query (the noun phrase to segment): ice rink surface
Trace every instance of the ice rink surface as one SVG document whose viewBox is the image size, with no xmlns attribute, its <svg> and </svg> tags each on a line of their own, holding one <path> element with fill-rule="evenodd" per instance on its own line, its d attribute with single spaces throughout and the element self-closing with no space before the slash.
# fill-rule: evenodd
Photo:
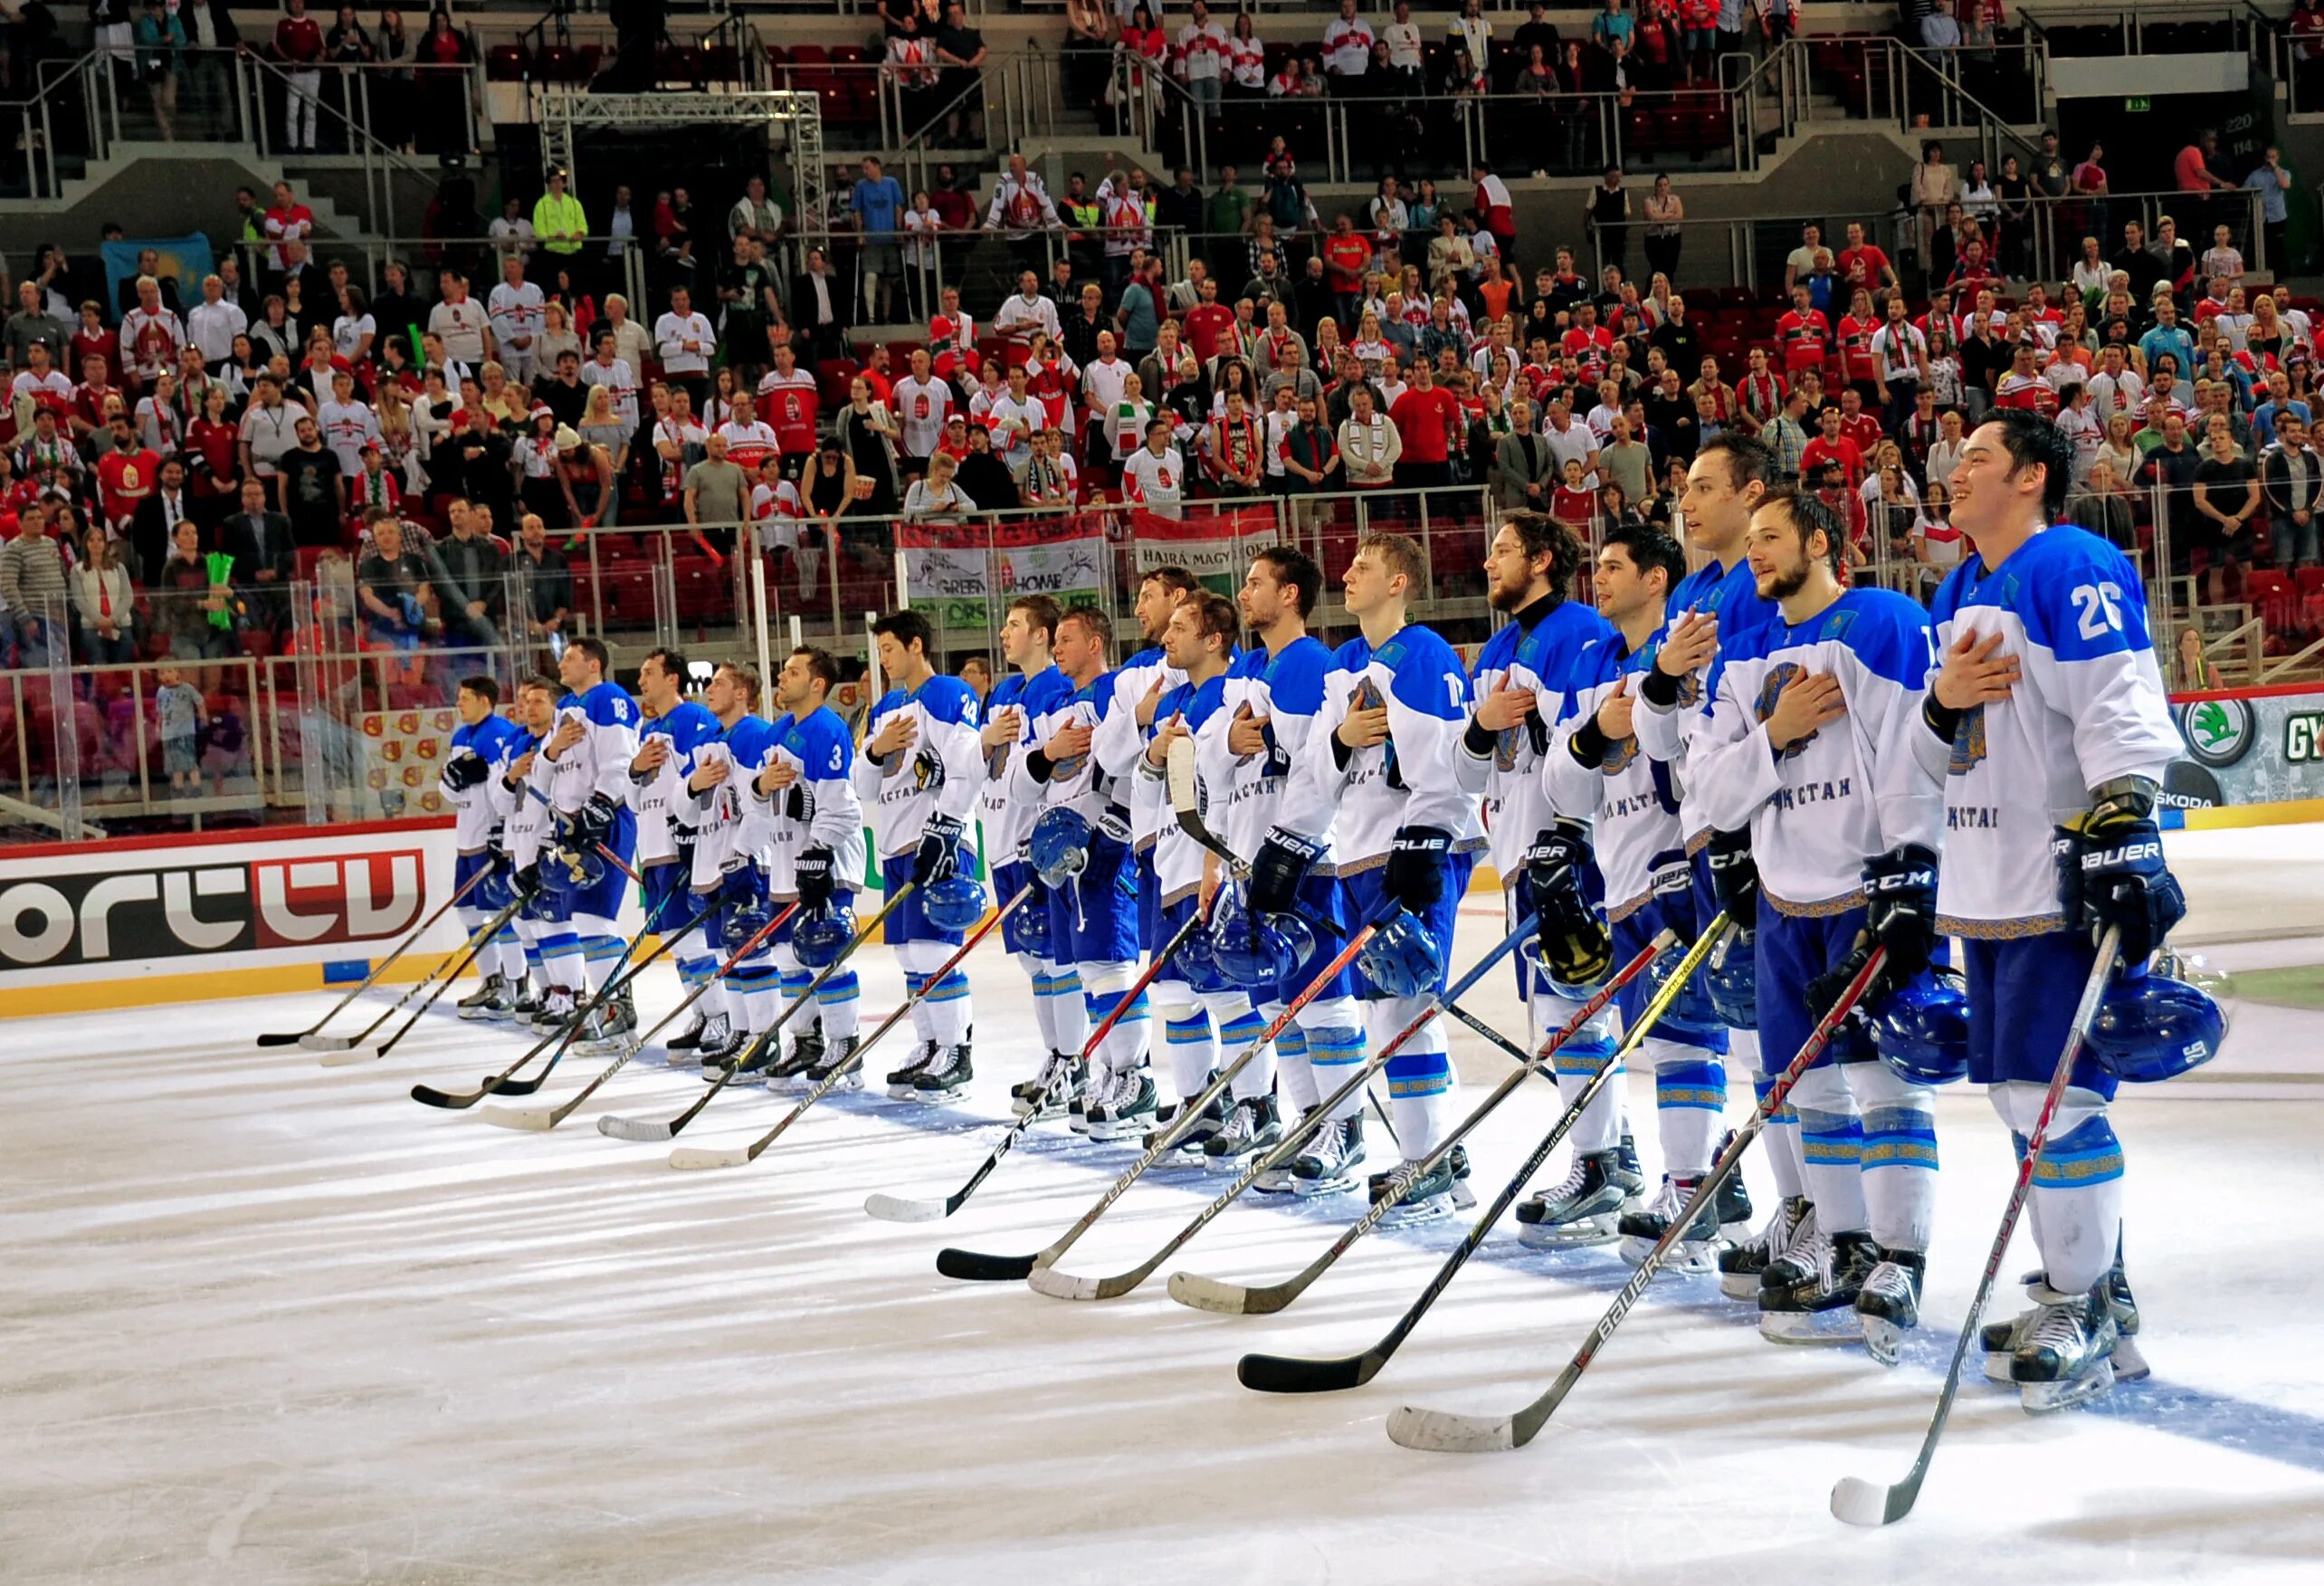
<svg viewBox="0 0 2324 1586">
<path fill-rule="evenodd" d="M 1043 1128 L 948 1224 L 889 1226 L 861 1210 L 872 1190 L 940 1196 L 973 1169 L 1035 1055 L 1024 980 L 992 944 L 972 958 L 979 1084 L 958 1109 L 908 1111 L 865 1095 L 826 1103 L 750 1168 L 681 1174 L 658 1148 L 601 1137 L 600 1112 L 670 1115 L 700 1092 L 693 1073 L 635 1062 L 553 1135 L 521 1134 L 413 1104 L 410 1084 L 469 1084 L 519 1051 L 512 1033 L 435 1018 L 380 1064 L 325 1071 L 310 1052 L 253 1049 L 255 1031 L 300 1028 L 330 1003 L 319 995 L 0 1024 L 0 1581 L 195 1582 L 1307 1582 L 2310 1581 L 2324 1578 L 2324 1373 L 2318 1370 L 2324 1076 L 2318 1015 L 2242 1000 L 2222 1058 L 2175 1085 L 2125 1092 L 2129 1256 L 2155 1374 L 2092 1410 L 2031 1420 L 2010 1393 L 1970 1382 L 1915 1514 L 1878 1533 L 1843 1527 L 1824 1506 L 1838 1476 L 1900 1476 L 1916 1447 L 2008 1187 L 2008 1139 L 1980 1095 L 1955 1087 L 1939 1101 L 1943 1185 L 1921 1333 L 1891 1372 L 1855 1351 L 1772 1346 L 1708 1278 L 1658 1280 L 1538 1441 L 1514 1454 L 1435 1457 L 1395 1448 L 1382 1426 L 1395 1405 L 1512 1410 L 1548 1384 L 1627 1274 L 1610 1249 L 1537 1256 L 1505 1224 L 1376 1382 L 1345 1395 L 1270 1399 L 1235 1384 L 1238 1353 L 1352 1354 L 1386 1330 L 1467 1223 L 1370 1238 L 1281 1316 L 1224 1319 L 1181 1308 L 1164 1291 L 1172 1269 L 1265 1281 L 1298 1269 L 1361 1209 L 1349 1202 L 1238 1204 L 1134 1295 L 1082 1305 L 936 1275 L 939 1246 L 1030 1253 L 1074 1219 L 1134 1152 Z M 2235 970 L 2324 961 L 2319 834 L 2279 828 L 2173 839 L 2213 962 Z M 1157 1170 L 1062 1263 L 1096 1275 L 1142 1261 L 1219 1182 Z M 1480 1195 L 1489 1198 L 1557 1113 L 1543 1083 L 1504 1107 L 1474 1143 Z M 735 1087 L 681 1137 L 733 1142 L 767 1128 L 786 1102 Z M 1505 1060 L 1456 1029 L 1464 1099 L 1480 1100 Z M 1507 1031 L 1519 1029 L 1510 980 L 1498 973 L 1470 1007 Z M 864 963 L 867 1012 L 893 1007 L 900 978 L 882 951 Z M 1652 1080 L 1633 1075 L 1631 1111 L 1653 1173 Z M 1487 903 L 1462 925 L 1463 965 L 1499 935 Z M 606 1060 L 570 1058 L 538 1099 L 561 1100 Z M 650 1016 L 676 996 L 658 969 L 639 998 Z M 1773 1192 L 1756 1152 L 1746 1173 L 1763 1210 Z"/>
</svg>

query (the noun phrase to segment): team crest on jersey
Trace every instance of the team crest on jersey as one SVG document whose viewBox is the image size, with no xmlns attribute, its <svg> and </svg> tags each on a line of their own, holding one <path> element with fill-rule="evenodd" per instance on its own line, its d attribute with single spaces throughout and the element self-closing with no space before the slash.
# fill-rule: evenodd
<svg viewBox="0 0 2324 1586">
<path fill-rule="evenodd" d="M 1639 752 L 1638 740 L 1633 733 L 1616 740 L 1609 740 L 1601 758 L 1601 772 L 1606 776 L 1617 776 L 1627 770 L 1635 760 Z"/>
<path fill-rule="evenodd" d="M 1521 724 L 1513 723 L 1499 731 L 1495 737 L 1493 764 L 1496 770 L 1504 773 L 1513 772 L 1516 768 L 1522 731 Z"/>
<path fill-rule="evenodd" d="M 1761 683 L 1754 706 L 1756 719 L 1763 723 L 1770 720 L 1784 689 L 1805 674 L 1805 668 L 1793 662 L 1782 662 L 1771 667 Z M 1778 752 L 1777 761 L 1796 758 L 1819 735 L 1818 731 L 1812 731 Z"/>
<path fill-rule="evenodd" d="M 1384 708 L 1385 699 L 1372 678 L 1367 674 L 1360 677 L 1349 696 L 1348 712 Z M 1405 788 L 1394 740 L 1391 737 L 1379 745 L 1385 755 L 1385 775 L 1387 786 L 1401 792 Z M 1380 651 L 1376 658 L 1385 660 L 1395 645 Z"/>
<path fill-rule="evenodd" d="M 1988 752 L 1984 704 L 1978 703 L 1961 713 L 1957 725 L 1948 764 L 1948 776 L 1965 776 L 1986 758 Z"/>
<path fill-rule="evenodd" d="M 985 759 L 987 779 L 997 779 L 1003 776 L 1012 744 L 1004 743 L 987 747 Z"/>
</svg>

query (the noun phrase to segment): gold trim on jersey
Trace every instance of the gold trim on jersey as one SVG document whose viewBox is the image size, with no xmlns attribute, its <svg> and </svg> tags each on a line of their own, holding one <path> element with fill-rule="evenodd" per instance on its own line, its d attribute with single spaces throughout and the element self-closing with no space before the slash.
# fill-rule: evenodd
<svg viewBox="0 0 2324 1586">
<path fill-rule="evenodd" d="M 2062 912 L 2053 912 L 2036 916 L 1995 921 L 1965 919 L 1938 913 L 1936 922 L 1938 931 L 1942 934 L 1973 940 L 2005 941 L 2022 940 L 2063 931 L 2067 928 Z"/>
<path fill-rule="evenodd" d="M 1782 915 L 1796 918 L 1832 918 L 1865 905 L 1867 896 L 1861 887 L 1834 898 L 1813 903 L 1797 903 L 1784 899 L 1766 890 L 1763 884 L 1761 891 L 1762 899 Z"/>
<path fill-rule="evenodd" d="M 1691 859 L 1706 849 L 1711 833 L 1710 828 L 1707 827 L 1690 838 L 1685 843 L 1685 852 Z"/>
<path fill-rule="evenodd" d="M 1160 900 L 1160 907 L 1167 909 L 1187 898 L 1200 893 L 1202 883 L 1198 880 L 1164 893 Z"/>
<path fill-rule="evenodd" d="M 1637 912 L 1650 902 L 1654 894 L 1651 888 L 1618 904 L 1610 905 L 1607 910 L 1608 925 L 1618 923 Z"/>
<path fill-rule="evenodd" d="M 1344 878 L 1383 867 L 1387 864 L 1387 855 L 1375 856 L 1354 861 L 1338 861 L 1337 876 Z"/>
</svg>

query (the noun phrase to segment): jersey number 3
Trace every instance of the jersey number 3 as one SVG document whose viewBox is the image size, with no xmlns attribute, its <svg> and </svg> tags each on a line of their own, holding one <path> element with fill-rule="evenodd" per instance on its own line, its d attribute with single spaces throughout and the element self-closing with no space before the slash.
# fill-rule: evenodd
<svg viewBox="0 0 2324 1586">
<path fill-rule="evenodd" d="M 2108 631 L 2120 632 L 2123 625 L 2119 602 L 2122 591 L 2117 584 L 2109 581 L 2094 585 L 2081 585 L 2072 591 L 2070 599 L 2079 612 L 2078 633 L 2084 640 L 2096 640 Z"/>
</svg>

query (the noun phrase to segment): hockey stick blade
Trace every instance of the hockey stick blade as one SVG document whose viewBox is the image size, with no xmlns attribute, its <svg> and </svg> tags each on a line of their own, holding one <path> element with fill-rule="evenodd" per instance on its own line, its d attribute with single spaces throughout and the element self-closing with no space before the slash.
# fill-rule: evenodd
<svg viewBox="0 0 2324 1586">
<path fill-rule="evenodd" d="M 1328 1360 L 1312 1360 L 1255 1352 L 1243 1355 L 1236 1364 L 1237 1380 L 1244 1388 L 1262 1392 L 1291 1394 L 1345 1390 L 1368 1383 L 1385 1365 L 1388 1357 L 1376 1349 L 1368 1349 L 1358 1355 Z"/>
<path fill-rule="evenodd" d="M 537 1093 L 565 1054 L 561 1049 L 551 1059 L 548 1065 L 538 1075 L 526 1079 L 505 1077 L 497 1080 L 488 1087 L 490 1094 L 500 1096 L 525 1096 Z"/>
<path fill-rule="evenodd" d="M 742 1166 L 753 1161 L 747 1146 L 725 1147 L 702 1147 L 681 1145 L 673 1148 L 669 1158 L 669 1166 L 674 1169 L 695 1170 Z"/>
<path fill-rule="evenodd" d="M 1191 1308 L 1219 1314 L 1268 1314 L 1281 1308 L 1288 1300 L 1273 1305 L 1262 1305 L 1257 1299 L 1263 1291 L 1189 1272 L 1173 1273 L 1166 1286 L 1170 1298 Z"/>
<path fill-rule="evenodd" d="M 1150 1266 L 1127 1274 L 1100 1278 L 1070 1274 L 1053 1266 L 1036 1269 L 1028 1275 L 1028 1285 L 1036 1292 L 1055 1298 L 1083 1301 L 1113 1298 L 1127 1293 L 1151 1270 Z"/>
<path fill-rule="evenodd" d="M 554 1127 L 557 1116 L 553 1110 L 543 1107 L 521 1108 L 487 1107 L 478 1113 L 480 1121 L 503 1128 L 538 1132 L 545 1132 Z"/>
<path fill-rule="evenodd" d="M 913 1223 L 940 1220 L 950 1214 L 952 1208 L 947 1200 L 913 1199 L 876 1191 L 866 1199 L 864 1209 L 868 1215 L 881 1220 L 901 1223 Z"/>
<path fill-rule="evenodd" d="M 1387 1425 L 1389 1438 L 1400 1447 L 1424 1451 L 1476 1453 L 1510 1450 L 1518 1446 L 1513 1420 L 1505 1417 L 1482 1417 L 1401 1407 L 1390 1415 Z"/>
<path fill-rule="evenodd" d="M 1855 1476 L 1843 1476 L 1835 1484 L 1829 1501 L 1833 1514 L 1843 1522 L 1861 1527 L 1875 1528 L 1894 1523 L 1909 1514 L 1918 1498 L 1920 1474 L 1917 1471 L 1904 1482 L 1889 1486 Z"/>
<path fill-rule="evenodd" d="M 357 1046 L 357 1037 L 349 1037 L 306 1035 L 288 1037 L 281 1042 L 269 1037 L 262 1037 L 259 1043 L 262 1046 L 286 1044 L 294 1044 L 307 1050 L 326 1053 L 345 1052 Z"/>
<path fill-rule="evenodd" d="M 600 1133 L 612 1138 L 637 1142 L 649 1143 L 666 1142 L 673 1137 L 674 1132 L 668 1121 L 631 1119 L 609 1114 L 598 1118 L 597 1124 Z"/>
<path fill-rule="evenodd" d="M 350 1047 L 326 1051 L 318 1061 L 318 1066 L 332 1069 L 361 1065 L 376 1060 L 377 1054 Z"/>
<path fill-rule="evenodd" d="M 1035 1256 L 997 1256 L 948 1247 L 938 1251 L 935 1263 L 939 1275 L 958 1280 L 983 1282 L 1024 1281 L 1034 1271 Z"/>
<path fill-rule="evenodd" d="M 414 1084 L 410 1090 L 411 1098 L 424 1104 L 445 1110 L 465 1110 L 474 1106 L 488 1094 L 491 1076 L 486 1076 L 474 1090 L 462 1093 L 449 1093 L 425 1084 Z"/>
<path fill-rule="evenodd" d="M 267 1048 L 295 1045 L 303 1046 L 307 1046 L 310 1037 L 307 1035 L 299 1033 L 264 1033 L 256 1037 L 255 1045 L 260 1047 Z"/>
</svg>

